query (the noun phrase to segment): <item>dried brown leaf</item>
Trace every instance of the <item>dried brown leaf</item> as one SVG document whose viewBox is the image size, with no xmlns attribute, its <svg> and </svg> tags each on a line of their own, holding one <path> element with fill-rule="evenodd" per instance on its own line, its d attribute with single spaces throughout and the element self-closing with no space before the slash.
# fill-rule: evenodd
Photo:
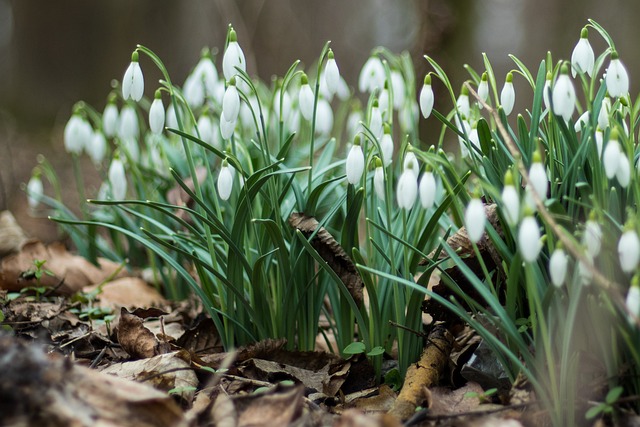
<svg viewBox="0 0 640 427">
<path fill-rule="evenodd" d="M 160 354 L 167 353 L 170 349 L 166 343 L 159 341 L 153 333 L 145 327 L 141 318 L 130 313 L 123 307 L 120 313 L 120 321 L 118 325 L 117 334 L 118 341 L 123 349 L 134 359 L 140 359 L 149 358 Z"/>
<path fill-rule="evenodd" d="M 302 213 L 293 213 L 289 218 L 289 222 L 291 226 L 301 231 L 304 236 L 308 238 L 315 232 L 315 234 L 310 243 L 338 276 L 345 285 L 356 304 L 360 307 L 363 301 L 363 291 L 364 285 L 355 265 L 351 259 L 340 245 L 335 239 L 325 228 L 320 226 L 317 220 L 313 217 L 305 215 Z"/>
</svg>

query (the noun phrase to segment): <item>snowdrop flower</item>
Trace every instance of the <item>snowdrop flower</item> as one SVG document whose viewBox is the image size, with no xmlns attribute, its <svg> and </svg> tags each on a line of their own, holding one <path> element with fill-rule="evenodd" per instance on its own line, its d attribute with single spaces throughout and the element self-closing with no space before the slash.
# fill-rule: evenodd
<svg viewBox="0 0 640 427">
<path fill-rule="evenodd" d="M 457 100 L 456 105 L 459 113 L 466 118 L 470 118 L 470 104 L 469 99 L 468 88 L 463 84 L 460 95 Z"/>
<path fill-rule="evenodd" d="M 415 175 L 417 181 L 419 170 L 419 164 L 417 159 L 414 153 L 409 148 L 405 155 L 403 163 L 403 170 L 408 170 L 412 171 Z"/>
<path fill-rule="evenodd" d="M 381 201 L 385 201 L 385 188 L 384 173 L 382 161 L 380 158 L 376 157 L 374 161 L 375 161 L 375 168 L 373 182 L 374 184 L 374 188 L 376 195 Z"/>
<path fill-rule="evenodd" d="M 360 142 L 360 137 L 356 136 L 348 154 L 345 167 L 346 171 L 347 181 L 351 184 L 355 185 L 359 183 L 363 174 L 365 161 L 364 156 Z"/>
<path fill-rule="evenodd" d="M 154 99 L 149 110 L 149 126 L 151 130 L 154 134 L 158 134 L 162 133 L 164 127 L 165 117 L 165 112 L 161 97 L 161 92 L 159 88 L 155 93 Z"/>
<path fill-rule="evenodd" d="M 591 258 L 595 258 L 599 254 L 601 247 L 602 234 L 602 230 L 599 224 L 595 221 L 595 217 L 592 213 L 586 223 L 584 232 L 583 237 L 583 243 L 586 247 L 587 251 L 587 255 Z"/>
<path fill-rule="evenodd" d="M 374 136 L 378 139 L 382 138 L 383 132 L 383 123 L 382 114 L 377 100 L 373 100 L 369 121 L 369 128 Z"/>
<path fill-rule="evenodd" d="M 319 99 L 317 104 L 316 121 L 316 125 L 315 130 L 316 134 L 325 136 L 329 136 L 332 131 L 334 118 L 332 108 L 328 101 L 324 99 Z"/>
<path fill-rule="evenodd" d="M 394 147 L 393 141 L 391 135 L 391 129 L 389 124 L 385 123 L 383 127 L 384 127 L 384 133 L 380 141 L 380 153 L 384 167 L 387 167 L 392 162 L 392 158 Z"/>
<path fill-rule="evenodd" d="M 585 73 L 591 76 L 594 68 L 594 52 L 588 40 L 588 30 L 586 27 L 581 30 L 581 34 L 579 42 L 575 46 L 571 56 L 572 72 L 573 77 L 575 77 L 577 73 L 583 74 Z"/>
<path fill-rule="evenodd" d="M 79 112 L 75 112 L 66 124 L 64 131 L 64 145 L 65 149 L 68 153 L 77 154 L 79 155 L 82 151 L 91 141 L 93 130 L 90 124 L 81 116 Z"/>
<path fill-rule="evenodd" d="M 631 168 L 630 163 L 626 155 L 621 152 L 619 158 L 619 162 L 618 167 L 615 174 L 618 182 L 622 188 L 627 188 L 630 182 L 631 174 Z"/>
<path fill-rule="evenodd" d="M 611 61 L 607 70 L 605 78 L 608 93 L 612 97 L 618 97 L 626 95 L 629 91 L 629 78 L 625 67 L 620 60 L 617 52 L 612 50 L 611 57 Z"/>
<path fill-rule="evenodd" d="M 560 246 L 554 250 L 554 251 L 549 260 L 549 274 L 552 284 L 558 288 L 560 288 L 564 282 L 566 277 L 568 262 L 568 258 L 564 250 Z"/>
<path fill-rule="evenodd" d="M 333 51 L 330 48 L 327 54 L 327 62 L 325 67 L 324 78 L 325 83 L 328 90 L 331 94 L 335 94 L 337 92 L 340 81 L 340 76 L 339 69 L 335 60 Z"/>
<path fill-rule="evenodd" d="M 602 129 L 598 126 L 595 132 L 595 139 L 598 158 L 601 158 L 602 154 L 603 146 L 603 133 Z"/>
<path fill-rule="evenodd" d="M 429 117 L 432 111 L 434 103 L 434 95 L 431 84 L 431 77 L 429 73 L 425 77 L 423 86 L 420 93 L 419 99 L 420 109 L 422 114 L 425 119 Z"/>
<path fill-rule="evenodd" d="M 229 81 L 229 83 L 224 95 L 223 99 L 222 110 L 222 117 L 228 122 L 236 122 L 239 114 L 240 108 L 240 97 L 238 91 L 236 87 L 236 80 L 233 76 Z"/>
<path fill-rule="evenodd" d="M 393 105 L 394 109 L 398 110 L 404 105 L 406 97 L 405 90 L 406 92 L 404 79 L 401 73 L 394 69 L 391 73 L 391 86 L 393 93 Z"/>
<path fill-rule="evenodd" d="M 540 198 L 543 202 L 547 197 L 548 178 L 547 178 L 545 166 L 543 164 L 539 152 L 535 152 L 533 156 L 533 162 L 529 170 L 529 175 L 530 183 Z"/>
<path fill-rule="evenodd" d="M 612 179 L 615 175 L 618 169 L 620 162 L 621 150 L 619 144 L 617 140 L 618 136 L 618 132 L 615 128 L 610 131 L 610 138 L 604 150 L 603 156 L 603 162 L 606 175 L 608 179 Z"/>
<path fill-rule="evenodd" d="M 542 248 L 542 244 L 540 240 L 541 237 L 539 227 L 537 222 L 533 216 L 529 215 L 522 219 L 518 232 L 518 246 L 524 261 L 528 263 L 532 263 L 536 261 Z"/>
<path fill-rule="evenodd" d="M 173 103 L 171 103 L 167 109 L 166 112 L 166 123 L 167 127 L 176 129 L 177 127 L 178 129 L 177 117 L 177 113 L 176 111 Z"/>
<path fill-rule="evenodd" d="M 307 75 L 303 73 L 301 76 L 301 84 L 299 94 L 299 105 L 300 111 L 305 120 L 310 121 L 313 115 L 314 101 L 314 95 L 308 81 Z"/>
<path fill-rule="evenodd" d="M 197 129 L 200 139 L 208 144 L 215 145 L 214 142 L 215 141 L 214 137 L 215 131 L 214 124 L 213 120 L 208 111 L 204 111 L 198 119 L 197 124 Z"/>
<path fill-rule="evenodd" d="M 110 165 L 108 172 L 108 178 L 111 188 L 111 193 L 114 200 L 121 200 L 125 198 L 127 189 L 127 183 L 124 166 L 117 153 Z"/>
<path fill-rule="evenodd" d="M 101 131 L 97 130 L 92 133 L 91 141 L 85 148 L 86 151 L 95 165 L 99 165 L 103 160 L 106 153 L 107 148 L 107 144 L 106 139 L 104 135 Z"/>
<path fill-rule="evenodd" d="M 121 140 L 132 139 L 137 139 L 139 132 L 138 118 L 135 109 L 130 105 L 125 105 L 122 110 L 120 116 L 118 132 L 118 136 Z"/>
<path fill-rule="evenodd" d="M 218 193 L 220 198 L 225 201 L 229 199 L 233 186 L 233 175 L 231 170 L 226 159 L 224 159 L 222 163 L 221 169 L 218 177 L 217 186 Z"/>
<path fill-rule="evenodd" d="M 433 172 L 426 170 L 423 174 L 420 180 L 419 187 L 419 193 L 421 204 L 424 209 L 429 209 L 434 206 L 435 201 L 437 188 L 437 184 Z"/>
<path fill-rule="evenodd" d="M 589 121 L 589 111 L 587 110 L 581 115 L 575 123 L 574 126 L 574 130 L 576 133 L 581 131 L 583 127 L 588 125 Z"/>
<path fill-rule="evenodd" d="M 381 117 L 387 118 L 390 116 L 389 105 L 389 101 L 390 93 L 388 89 L 388 83 L 389 82 L 385 81 L 383 90 L 381 92 L 377 100 L 378 102 L 378 107 L 381 113 Z"/>
<path fill-rule="evenodd" d="M 480 83 L 479 83 L 477 91 L 479 97 L 483 102 L 487 102 L 487 101 L 489 97 L 489 93 L 488 76 L 487 72 L 483 72 Z M 481 110 L 483 107 L 482 103 L 478 101 L 478 105 Z"/>
<path fill-rule="evenodd" d="M 115 103 L 115 97 L 111 98 L 111 96 L 103 112 L 102 121 L 102 127 L 105 137 L 111 138 L 115 136 L 118 125 L 118 118 L 119 114 L 118 109 Z"/>
<path fill-rule="evenodd" d="M 214 95 L 219 85 L 220 85 L 219 80 L 218 72 L 216 68 L 210 51 L 208 48 L 204 48 L 199 61 L 192 73 L 193 78 L 200 83 L 200 85 L 204 87 L 207 95 L 212 96 Z"/>
<path fill-rule="evenodd" d="M 611 101 L 609 97 L 605 96 L 602 101 L 600 109 L 598 116 L 598 125 L 600 129 L 606 129 L 609 125 L 609 117 L 611 109 Z"/>
<path fill-rule="evenodd" d="M 363 114 L 359 108 L 352 111 L 347 118 L 347 123 L 346 125 L 348 137 L 352 139 L 357 134 L 364 131 L 363 126 L 362 128 Z"/>
<path fill-rule="evenodd" d="M 568 66 L 563 65 L 559 76 L 553 88 L 552 97 L 554 114 L 562 117 L 567 122 L 571 117 L 575 108 L 576 97 L 575 90 L 568 74 Z"/>
<path fill-rule="evenodd" d="M 545 106 L 546 110 L 550 109 L 551 104 L 550 100 L 551 92 L 552 74 L 551 72 L 547 72 L 545 82 L 543 89 L 543 99 Z"/>
<path fill-rule="evenodd" d="M 44 193 L 43 184 L 40 175 L 40 170 L 36 169 L 29 181 L 27 185 L 27 194 L 28 204 L 31 209 L 36 208 L 40 202 Z"/>
<path fill-rule="evenodd" d="M 501 92 L 500 101 L 504 111 L 507 116 L 512 112 L 514 106 L 515 100 L 515 92 L 513 84 L 513 74 L 510 72 L 506 75 L 505 84 Z"/>
<path fill-rule="evenodd" d="M 205 92 L 203 84 L 196 75 L 192 74 L 193 75 L 189 75 L 185 81 L 183 88 L 183 93 L 184 97 L 191 108 L 197 108 L 203 105 L 205 100 Z"/>
<path fill-rule="evenodd" d="M 483 203 L 479 198 L 472 198 L 466 208 L 464 216 L 464 222 L 469 240 L 474 243 L 478 243 L 484 234 L 486 219 L 486 214 Z"/>
<path fill-rule="evenodd" d="M 514 185 L 512 172 L 508 169 L 505 174 L 504 183 L 505 184 L 501 193 L 503 212 L 505 219 L 509 225 L 514 226 L 519 220 L 520 202 L 518 193 Z"/>
<path fill-rule="evenodd" d="M 139 57 L 137 51 L 133 51 L 131 58 L 131 62 L 125 72 L 122 83 L 122 94 L 124 99 L 126 100 L 130 98 L 134 101 L 138 102 L 142 98 L 144 90 L 144 77 L 138 62 Z"/>
<path fill-rule="evenodd" d="M 371 56 L 365 63 L 360 73 L 359 78 L 358 85 L 360 92 L 372 92 L 376 89 L 382 89 L 384 86 L 384 82 L 386 78 L 384 66 L 381 60 L 376 56 Z"/>
<path fill-rule="evenodd" d="M 222 138 L 226 140 L 230 139 L 235 131 L 236 123 L 235 121 L 231 122 L 228 121 L 221 117 L 220 124 L 220 130 Z"/>
<path fill-rule="evenodd" d="M 398 204 L 401 209 L 409 210 L 413 208 L 418 193 L 417 170 L 413 170 L 414 164 L 411 162 L 406 163 L 402 173 L 399 178 L 396 191 L 396 195 Z"/>
<path fill-rule="evenodd" d="M 640 260 L 640 240 L 637 233 L 633 228 L 628 228 L 622 235 L 618 243 L 618 252 L 621 268 L 626 273 L 631 273 L 635 271 Z"/>
<path fill-rule="evenodd" d="M 237 41 L 237 36 L 235 31 L 231 26 L 229 29 L 228 44 L 223 56 L 223 60 L 222 64 L 223 68 L 223 73 L 225 80 L 229 80 L 237 74 L 236 67 L 246 72 L 246 60 L 243 51 Z"/>
<path fill-rule="evenodd" d="M 626 298 L 625 304 L 630 316 L 629 317 L 629 322 L 636 322 L 640 314 L 640 285 L 639 287 L 637 276 L 632 279 L 632 284 L 628 291 Z"/>
</svg>

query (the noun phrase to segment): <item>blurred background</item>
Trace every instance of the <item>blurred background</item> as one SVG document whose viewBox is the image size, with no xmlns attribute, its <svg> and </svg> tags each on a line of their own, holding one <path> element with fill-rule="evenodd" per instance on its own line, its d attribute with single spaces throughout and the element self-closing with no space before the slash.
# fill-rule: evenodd
<svg viewBox="0 0 640 427">
<path fill-rule="evenodd" d="M 175 82 L 181 84 L 197 61 L 202 47 L 223 48 L 228 23 L 233 23 L 247 58 L 249 73 L 265 79 L 284 74 L 296 58 L 308 65 L 316 60 L 325 42 L 330 40 L 343 76 L 351 86 L 356 86 L 359 70 L 374 47 L 382 45 L 395 52 L 408 51 L 413 56 L 419 82 L 427 69 L 424 53 L 434 57 L 444 68 L 457 89 L 467 76 L 462 66 L 466 63 L 481 71 L 481 52 L 487 52 L 499 82 L 514 65 L 507 55 L 514 54 L 535 71 L 547 50 L 551 50 L 556 61 L 560 57 L 568 59 L 587 18 L 593 18 L 609 31 L 630 74 L 632 94 L 638 91 L 636 77 L 640 68 L 640 52 L 637 47 L 640 34 L 637 18 L 640 14 L 640 2 L 633 0 L 364 0 L 199 0 L 181 1 L 159 0 L 58 0 L 54 2 L 31 0 L 0 0 L 0 210 L 10 209 L 30 234 L 48 240 L 56 239 L 56 230 L 45 219 L 31 219 L 25 207 L 26 198 L 20 186 L 29 179 L 37 154 L 42 153 L 57 167 L 63 181 L 72 177 L 70 164 L 62 145 L 62 131 L 75 102 L 83 100 L 102 112 L 113 79 L 121 79 L 137 43 L 152 49 L 163 59 Z M 146 96 L 151 96 L 159 75 L 146 57 L 141 62 L 147 83 Z M 524 109 L 530 102 L 524 82 L 516 77 L 517 109 Z M 589 38 L 597 55 L 606 47 L 598 34 L 592 30 Z M 70 194 L 69 204 L 73 205 L 74 194 Z"/>
</svg>

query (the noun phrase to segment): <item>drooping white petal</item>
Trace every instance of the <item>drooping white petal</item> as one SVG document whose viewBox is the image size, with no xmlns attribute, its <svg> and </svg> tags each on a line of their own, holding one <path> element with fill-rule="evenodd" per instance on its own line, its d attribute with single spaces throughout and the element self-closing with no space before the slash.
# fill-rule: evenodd
<svg viewBox="0 0 640 427">
<path fill-rule="evenodd" d="M 419 164 L 417 159 L 414 153 L 410 151 L 405 154 L 405 156 L 403 162 L 403 170 L 405 170 L 409 169 L 415 175 L 416 179 L 416 181 L 419 173 Z"/>
<path fill-rule="evenodd" d="M 234 121 L 230 122 L 221 117 L 220 124 L 220 128 L 221 136 L 226 140 L 230 139 L 234 132 L 237 123 Z"/>
<path fill-rule="evenodd" d="M 230 41 L 225 52 L 223 56 L 223 73 L 225 80 L 229 80 L 237 74 L 236 67 L 246 72 L 246 63 L 245 56 L 242 49 L 237 41 Z"/>
<path fill-rule="evenodd" d="M 595 139 L 598 158 L 602 158 L 603 144 L 603 140 L 604 136 L 603 135 L 603 131 L 598 127 L 595 132 Z"/>
<path fill-rule="evenodd" d="M 149 126 L 152 132 L 156 134 L 162 133 L 164 127 L 165 117 L 165 113 L 164 106 L 160 98 L 155 98 L 149 110 Z"/>
<path fill-rule="evenodd" d="M 144 77 L 136 57 L 136 60 L 131 62 L 125 72 L 122 83 L 122 94 L 124 99 L 126 100 L 130 98 L 137 102 L 142 98 L 144 90 Z"/>
<path fill-rule="evenodd" d="M 390 133 L 385 130 L 384 134 L 380 140 L 380 145 L 382 162 L 385 167 L 392 163 L 392 159 L 394 147 L 393 141 Z"/>
<path fill-rule="evenodd" d="M 215 130 L 213 121 L 211 117 L 207 114 L 202 114 L 199 118 L 197 122 L 197 126 L 199 137 L 201 140 L 212 145 L 214 144 L 214 134 Z"/>
<path fill-rule="evenodd" d="M 583 244 L 586 246 L 589 257 L 594 258 L 600 253 L 602 237 L 602 230 L 599 224 L 594 220 L 589 219 L 586 223 L 583 238 Z"/>
<path fill-rule="evenodd" d="M 104 134 L 98 130 L 93 133 L 90 143 L 85 147 L 85 150 L 90 157 L 94 164 L 98 165 L 102 162 L 106 153 L 107 147 L 107 143 Z"/>
<path fill-rule="evenodd" d="M 551 73 L 548 73 L 545 82 L 543 89 L 543 100 L 546 110 L 550 109 L 551 105 L 550 97 L 552 92 L 551 89 L 552 77 Z"/>
<path fill-rule="evenodd" d="M 626 95 L 629 91 L 629 78 L 625 67 L 620 60 L 615 52 L 612 55 L 612 59 L 606 73 L 605 79 L 608 93 L 612 97 L 618 97 Z"/>
<path fill-rule="evenodd" d="M 631 174 L 631 168 L 630 163 L 625 153 L 620 153 L 618 167 L 615 174 L 618 182 L 622 188 L 627 188 L 630 182 Z"/>
<path fill-rule="evenodd" d="M 384 171 L 382 165 L 375 168 L 373 181 L 374 185 L 374 189 L 377 197 L 382 201 L 386 200 L 385 199 L 385 190 Z"/>
<path fill-rule="evenodd" d="M 396 196 L 398 204 L 401 209 L 409 210 L 412 209 L 415 204 L 418 192 L 418 185 L 416 172 L 415 172 L 409 168 L 405 168 L 398 180 L 396 192 Z"/>
<path fill-rule="evenodd" d="M 525 262 L 532 263 L 536 261 L 542 247 L 541 238 L 539 227 L 537 222 L 533 216 L 527 216 L 521 221 L 518 233 L 518 246 L 523 259 Z"/>
<path fill-rule="evenodd" d="M 486 214 L 483 203 L 480 199 L 472 198 L 466 208 L 464 216 L 464 222 L 469 240 L 474 243 L 479 242 L 484 233 L 486 218 Z"/>
<path fill-rule="evenodd" d="M 611 109 L 611 102 L 610 98 L 605 96 L 602 101 L 598 116 L 598 127 L 603 130 L 609 126 L 609 117 Z"/>
<path fill-rule="evenodd" d="M 557 287 L 561 287 L 565 280 L 567 271 L 568 261 L 568 257 L 563 249 L 558 248 L 554 250 L 554 251 L 549 260 L 549 274 L 552 284 Z"/>
<path fill-rule="evenodd" d="M 618 169 L 620 162 L 621 150 L 618 141 L 614 139 L 610 139 L 607 144 L 604 150 L 603 157 L 603 162 L 605 173 L 608 179 L 612 179 L 615 175 Z"/>
<path fill-rule="evenodd" d="M 314 99 L 314 95 L 310 85 L 307 83 L 301 85 L 299 93 L 299 105 L 300 111 L 305 120 L 310 121 L 313 115 Z"/>
<path fill-rule="evenodd" d="M 430 84 L 425 84 L 422 88 L 420 93 L 419 100 L 420 108 L 422 115 L 425 119 L 430 116 L 433 108 L 434 102 L 434 95 L 433 90 Z"/>
<path fill-rule="evenodd" d="M 39 174 L 35 173 L 30 179 L 27 185 L 27 198 L 29 207 L 32 209 L 36 208 L 40 202 L 44 193 L 43 184 Z"/>
<path fill-rule="evenodd" d="M 113 103 L 108 103 L 105 108 L 103 113 L 102 120 L 102 127 L 105 137 L 112 138 L 116 134 L 118 123 L 119 114 L 117 106 Z"/>
<path fill-rule="evenodd" d="M 230 197 L 233 186 L 233 176 L 232 172 L 226 162 L 223 162 L 218 178 L 217 185 L 218 194 L 221 199 L 226 201 Z"/>
<path fill-rule="evenodd" d="M 64 142 L 65 150 L 69 153 L 80 154 L 82 151 L 90 142 L 93 132 L 91 125 L 83 118 L 78 114 L 73 114 L 67 123 L 64 130 Z"/>
<path fill-rule="evenodd" d="M 363 174 L 365 165 L 364 156 L 362 148 L 359 144 L 353 144 L 349 152 L 347 157 L 345 166 L 346 170 L 347 181 L 351 184 L 355 185 L 359 183 Z"/>
<path fill-rule="evenodd" d="M 240 99 L 238 91 L 234 83 L 228 85 L 223 98 L 222 113 L 223 118 L 228 122 L 234 122 L 237 120 L 240 109 Z"/>
<path fill-rule="evenodd" d="M 588 125 L 589 121 L 589 111 L 585 111 L 578 119 L 575 123 L 574 125 L 574 129 L 576 133 L 581 131 L 583 127 Z"/>
<path fill-rule="evenodd" d="M 327 61 L 324 74 L 324 78 L 327 88 L 330 93 L 334 94 L 338 91 L 338 87 L 340 83 L 340 75 L 338 66 L 334 57 L 330 55 Z"/>
<path fill-rule="evenodd" d="M 331 106 L 327 100 L 323 99 L 319 99 L 317 106 L 316 121 L 316 125 L 315 130 L 316 134 L 324 136 L 329 136 L 333 129 L 333 124 L 334 120 L 333 111 Z"/>
<path fill-rule="evenodd" d="M 379 139 L 383 136 L 383 121 L 381 111 L 375 103 L 374 104 L 371 110 L 370 115 L 369 128 L 375 137 Z"/>
<path fill-rule="evenodd" d="M 529 178 L 534 189 L 543 202 L 547 197 L 548 178 L 546 174 L 546 170 L 544 166 L 541 162 L 534 162 L 531 166 L 529 172 Z"/>
<path fill-rule="evenodd" d="M 139 129 L 138 118 L 135 109 L 130 105 L 126 105 L 122 110 L 120 116 L 118 132 L 118 136 L 121 140 L 130 139 L 137 139 L 139 135 Z"/>
<path fill-rule="evenodd" d="M 459 113 L 463 115 L 464 118 L 469 119 L 470 117 L 470 105 L 468 93 L 461 93 L 456 102 L 457 110 L 458 108 Z"/>
<path fill-rule="evenodd" d="M 394 69 L 391 73 L 391 86 L 393 93 L 393 105 L 394 109 L 398 110 L 404 105 L 406 97 L 405 90 L 406 92 L 404 79 L 401 73 Z"/>
<path fill-rule="evenodd" d="M 479 83 L 477 92 L 479 97 L 482 101 L 487 102 L 487 101 L 489 97 L 489 89 L 488 80 L 485 79 L 483 74 L 483 78 L 480 83 Z M 480 108 L 483 108 L 481 103 L 479 102 L 478 104 Z"/>
<path fill-rule="evenodd" d="M 512 81 L 506 81 L 501 93 L 500 97 L 500 101 L 504 111 L 507 116 L 512 112 L 515 102 L 515 90 Z"/>
<path fill-rule="evenodd" d="M 567 122 L 571 117 L 575 108 L 576 96 L 574 87 L 567 73 L 562 72 L 558 78 L 553 88 L 552 97 L 554 114 L 561 116 Z"/>
<path fill-rule="evenodd" d="M 505 185 L 501 194 L 502 200 L 502 204 L 503 212 L 505 219 L 509 225 L 515 225 L 518 221 L 519 217 L 520 205 L 520 201 L 518 193 L 514 185 Z"/>
<path fill-rule="evenodd" d="M 574 78 L 577 73 L 592 75 L 594 66 L 594 52 L 585 34 L 585 37 L 581 37 L 574 49 L 571 56 L 572 74 Z"/>
<path fill-rule="evenodd" d="M 631 273 L 635 271 L 640 261 L 640 240 L 635 230 L 628 230 L 623 233 L 618 243 L 618 252 L 621 268 L 626 273 Z"/>
<path fill-rule="evenodd" d="M 360 92 L 371 92 L 376 89 L 381 89 L 384 87 L 385 75 L 384 67 L 380 59 L 376 56 L 371 56 L 365 63 L 362 68 L 359 77 L 358 85 Z"/>
<path fill-rule="evenodd" d="M 114 200 L 121 200 L 125 198 L 127 189 L 127 183 L 124 166 L 121 160 L 117 157 L 112 160 L 110 165 L 108 173 L 108 177 L 111 188 L 111 193 Z"/>
<path fill-rule="evenodd" d="M 425 171 L 420 179 L 419 188 L 419 193 L 421 204 L 424 209 L 430 209 L 434 205 L 436 196 L 437 186 L 434 174 L 430 171 Z"/>
</svg>

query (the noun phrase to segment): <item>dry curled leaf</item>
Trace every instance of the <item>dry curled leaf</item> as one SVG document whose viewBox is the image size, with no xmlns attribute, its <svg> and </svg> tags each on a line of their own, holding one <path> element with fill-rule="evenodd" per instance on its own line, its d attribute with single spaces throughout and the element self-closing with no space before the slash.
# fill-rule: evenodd
<svg viewBox="0 0 640 427">
<path fill-rule="evenodd" d="M 310 243 L 330 267 L 338 276 L 345 285 L 356 304 L 360 307 L 363 300 L 363 289 L 364 285 L 355 265 L 351 259 L 340 245 L 335 239 L 325 228 L 320 226 L 317 220 L 313 217 L 305 215 L 302 213 L 293 213 L 289 218 L 289 222 L 291 226 L 301 231 L 304 236 L 308 238 L 315 233 Z"/>
<path fill-rule="evenodd" d="M 170 349 L 167 343 L 159 341 L 153 333 L 145 327 L 141 318 L 130 313 L 125 308 L 121 308 L 120 321 L 118 325 L 117 337 L 122 349 L 135 359 L 149 358 L 160 354 L 167 353 Z"/>
</svg>

